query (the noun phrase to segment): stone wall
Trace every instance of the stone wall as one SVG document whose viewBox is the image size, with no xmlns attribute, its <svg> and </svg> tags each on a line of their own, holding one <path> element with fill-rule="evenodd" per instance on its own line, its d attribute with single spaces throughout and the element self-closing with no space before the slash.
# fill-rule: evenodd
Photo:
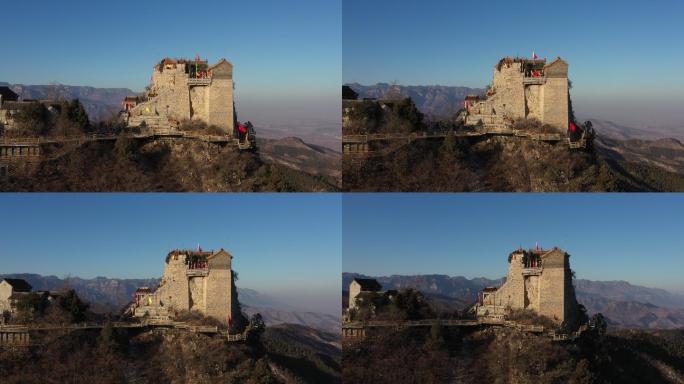
<svg viewBox="0 0 684 384">
<path fill-rule="evenodd" d="M 547 78 L 543 94 L 543 103 L 542 122 L 558 128 L 564 131 L 567 130 L 569 122 L 569 101 L 568 78 Z"/>
<path fill-rule="evenodd" d="M 198 79 L 190 79 L 185 72 L 185 64 L 181 63 L 171 66 L 161 67 L 155 66 L 149 91 L 147 93 L 148 99 L 132 108 L 126 117 L 128 126 L 137 126 L 143 123 L 154 128 L 168 128 L 176 122 L 188 119 L 200 120 L 210 125 L 216 125 L 228 133 L 232 133 L 234 126 L 235 117 L 233 91 L 232 64 L 222 58 L 218 63 L 211 67 L 212 74 L 211 78 L 199 79 L 198 83 L 189 83 L 189 81 Z"/>
<path fill-rule="evenodd" d="M 509 263 L 509 269 L 506 281 L 497 291 L 489 295 L 486 302 L 483 304 L 488 305 L 501 306 L 515 308 L 524 308 L 524 280 L 522 274 L 522 253 L 515 252 L 510 255 L 511 259 Z"/>
<path fill-rule="evenodd" d="M 354 281 L 351 282 L 349 289 L 349 308 L 356 308 L 356 300 L 357 296 L 361 293 L 361 286 L 358 282 Z"/>
<path fill-rule="evenodd" d="M 514 119 L 525 115 L 525 89 L 523 83 L 523 74 L 520 70 L 520 63 L 513 63 L 510 67 L 502 66 L 500 70 L 495 70 L 492 88 L 496 93 L 491 97 L 492 101 L 492 106 L 495 113 L 497 115 Z"/>
<path fill-rule="evenodd" d="M 211 86 L 208 91 L 208 124 L 218 126 L 226 132 L 231 133 L 234 127 L 233 92 L 233 83 L 232 79 L 214 79 Z"/>
<path fill-rule="evenodd" d="M 544 66 L 543 75 L 535 78 L 526 78 L 520 61 L 499 64 L 495 69 L 490 90 L 493 93 L 484 100 L 474 104 L 467 115 L 465 121 L 466 125 L 474 125 L 481 121 L 485 124 L 493 124 L 522 118 L 536 119 L 543 123 L 554 127 L 563 132 L 567 130 L 569 122 L 569 106 L 568 63 L 558 58 Z"/>
<path fill-rule="evenodd" d="M 171 257 L 165 267 L 165 270 L 159 287 L 156 292 L 157 305 L 163 305 L 176 310 L 190 310 L 189 280 L 186 274 L 187 266 L 185 263 L 186 255 L 179 255 L 175 257 Z"/>
<path fill-rule="evenodd" d="M 524 116 L 529 119 L 536 119 L 543 122 L 543 112 L 542 103 L 544 92 L 544 86 L 538 85 L 530 85 L 525 88 L 525 106 L 526 110 Z"/>
<path fill-rule="evenodd" d="M 540 299 L 541 293 L 539 276 L 524 276 L 525 287 L 524 300 L 523 308 L 531 309 L 539 312 L 540 308 Z"/>
<path fill-rule="evenodd" d="M 543 288 L 541 291 L 540 300 L 540 307 L 538 312 L 543 315 L 547 316 L 557 321 L 562 321 L 564 318 L 564 290 L 565 282 L 564 275 L 565 275 L 563 267 L 553 267 L 545 266 L 541 278 L 541 284 Z"/>
<path fill-rule="evenodd" d="M 572 277 L 572 272 L 570 268 L 568 262 L 565 272 L 565 276 L 564 280 L 565 282 L 564 311 L 564 318 L 567 324 L 572 328 L 579 325 L 580 318 L 579 317 L 579 304 L 577 300 L 573 284 Z M 569 258 L 569 254 L 567 257 Z"/>
<path fill-rule="evenodd" d="M 205 280 L 205 295 L 206 305 L 204 311 L 206 315 L 214 317 L 226 323 L 233 317 L 233 298 L 236 294 L 233 291 L 233 276 L 231 266 L 231 262 L 232 256 L 223 250 L 209 258 L 209 273 Z"/>
<path fill-rule="evenodd" d="M 11 130 L 16 128 L 16 122 L 12 115 L 17 112 L 16 111 L 5 109 L 0 109 L 0 131 L 7 130 Z"/>
<path fill-rule="evenodd" d="M 221 59 L 220 61 L 211 67 L 212 75 L 212 82 L 208 92 L 208 124 L 216 125 L 228 133 L 232 133 L 234 126 L 234 121 L 235 117 L 233 91 L 234 86 L 233 79 L 233 65 L 225 59 Z"/>
<path fill-rule="evenodd" d="M 196 310 L 204 313 L 206 306 L 206 278 L 200 277 L 194 277 L 188 279 L 189 295 L 188 306 L 189 304 L 189 310 Z"/>
<path fill-rule="evenodd" d="M 208 122 L 208 114 L 209 104 L 208 91 L 209 87 L 203 86 L 194 86 L 189 88 L 189 99 L 190 109 L 189 113 L 192 119 L 197 120 Z"/>
<path fill-rule="evenodd" d="M 572 272 L 569 265 L 569 255 L 558 247 L 541 254 L 542 266 L 539 271 L 523 274 L 523 257 L 524 253 L 517 251 L 510 255 L 509 269 L 506 281 L 498 290 L 487 295 L 483 302 L 483 310 L 478 309 L 478 313 L 484 313 L 486 309 L 492 309 L 506 307 L 513 309 L 531 309 L 560 323 L 564 321 L 571 326 L 577 323 L 577 303 L 574 288 L 572 284 Z"/>
<path fill-rule="evenodd" d="M 239 308 L 237 304 L 237 294 L 234 284 L 233 272 L 231 268 L 232 256 L 223 249 L 208 256 L 208 268 L 204 269 L 191 270 L 186 263 L 187 255 L 181 253 L 169 256 L 159 285 L 155 291 L 143 297 L 140 305 L 134 309 L 135 316 L 166 316 L 176 311 L 194 310 L 217 319 L 225 323 L 239 315 Z"/>
<path fill-rule="evenodd" d="M 11 311 L 11 307 L 10 298 L 13 292 L 13 287 L 8 283 L 3 280 L 0 284 L 0 316 L 5 311 Z"/>
</svg>

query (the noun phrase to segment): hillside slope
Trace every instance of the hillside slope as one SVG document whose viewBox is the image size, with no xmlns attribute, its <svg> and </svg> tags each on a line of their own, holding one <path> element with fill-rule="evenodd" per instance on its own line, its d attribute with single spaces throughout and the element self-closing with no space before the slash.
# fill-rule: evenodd
<svg viewBox="0 0 684 384">
<path fill-rule="evenodd" d="M 121 138 L 116 143 L 104 142 L 91 142 L 79 147 L 65 150 L 58 147 L 51 149 L 56 153 L 65 152 L 61 157 L 41 162 L 33 174 L 18 174 L 0 180 L 0 191 L 80 191 L 86 192 L 145 191 L 184 192 L 255 191 L 337 191 L 337 182 L 333 177 L 312 175 L 278 164 L 269 164 L 262 161 L 257 153 L 241 152 L 231 146 L 223 147 L 205 142 L 191 141 L 157 141 L 141 144 Z"/>
<path fill-rule="evenodd" d="M 510 137 L 492 137 L 483 139 L 460 139 L 448 146 L 444 140 L 423 140 L 399 147 L 383 156 L 366 158 L 358 158 L 347 156 L 343 157 L 343 191 L 451 191 L 458 192 L 481 191 L 517 192 L 664 191 L 684 191 L 684 176 L 644 162 L 635 163 L 625 159 L 605 157 L 598 151 L 581 152 L 568 149 L 567 145 L 532 141 L 524 138 Z"/>
<path fill-rule="evenodd" d="M 618 140 L 600 136 L 596 143 L 598 153 L 603 157 L 614 160 L 647 165 L 661 168 L 666 171 L 679 174 L 684 174 L 684 146 L 679 140 L 670 138 L 654 140 L 629 139 L 625 140 Z"/>
<path fill-rule="evenodd" d="M 356 383 L 510 383 L 514 384 L 551 383 L 681 383 L 684 378 L 684 331 L 677 331 L 652 333 L 628 331 L 610 333 L 605 336 L 586 334 L 576 343 L 555 343 L 548 337 L 529 334 L 514 329 L 487 327 L 471 330 L 455 328 L 436 328 L 417 328 L 383 332 L 376 337 L 345 344 L 343 351 L 343 376 L 346 381 Z"/>
<path fill-rule="evenodd" d="M 43 346 L 26 350 L 0 350 L 0 375 L 5 383 L 43 383 L 47 382 L 98 383 L 181 383 L 198 384 L 222 382 L 239 383 L 340 383 L 340 348 L 335 343 L 335 336 L 300 326 L 283 326 L 276 328 L 267 328 L 260 342 L 240 343 L 230 343 L 220 338 L 180 330 L 154 331 L 136 331 L 114 330 L 112 334 L 98 331 L 75 331 L 67 334 L 42 339 Z"/>
<path fill-rule="evenodd" d="M 259 139 L 259 155 L 264 162 L 279 164 L 292 169 L 315 175 L 331 177 L 341 182 L 341 153 L 322 146 L 306 143 L 302 139 L 295 137 L 288 137 L 280 139 Z"/>
<path fill-rule="evenodd" d="M 673 138 L 681 141 L 684 140 L 684 125 L 674 126 L 662 126 L 643 128 L 638 128 L 602 119 L 590 118 L 593 124 L 594 129 L 603 137 L 616 140 L 628 140 L 632 139 L 643 140 L 655 140 Z"/>
</svg>

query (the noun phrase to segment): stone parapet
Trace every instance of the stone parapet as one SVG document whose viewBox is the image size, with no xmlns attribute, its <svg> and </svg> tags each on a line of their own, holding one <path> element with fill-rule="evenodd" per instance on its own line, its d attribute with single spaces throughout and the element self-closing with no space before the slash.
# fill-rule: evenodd
<svg viewBox="0 0 684 384">
<path fill-rule="evenodd" d="M 211 78 L 188 78 L 186 83 L 190 86 L 203 86 L 210 85 L 211 83 Z"/>
<path fill-rule="evenodd" d="M 535 84 L 540 85 L 545 83 L 546 82 L 546 78 L 544 77 L 524 77 L 523 80 L 523 84 L 529 85 L 530 84 Z"/>
<path fill-rule="evenodd" d="M 208 276 L 209 272 L 209 268 L 204 268 L 200 269 L 188 269 L 186 272 L 186 276 L 191 277 L 196 277 L 200 276 L 205 277 L 203 276 Z"/>
<path fill-rule="evenodd" d="M 522 270 L 522 274 L 523 276 L 540 275 L 542 274 L 542 268 L 540 267 L 538 268 L 523 268 Z"/>
</svg>

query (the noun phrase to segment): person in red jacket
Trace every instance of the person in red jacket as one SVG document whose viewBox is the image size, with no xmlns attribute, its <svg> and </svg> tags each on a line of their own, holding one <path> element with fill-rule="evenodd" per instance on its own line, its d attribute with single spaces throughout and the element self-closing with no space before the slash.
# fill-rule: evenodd
<svg viewBox="0 0 684 384">
<path fill-rule="evenodd" d="M 247 132 L 248 131 L 246 126 L 242 123 L 239 123 L 238 132 L 239 130 L 239 140 L 240 142 L 244 142 Z"/>
</svg>

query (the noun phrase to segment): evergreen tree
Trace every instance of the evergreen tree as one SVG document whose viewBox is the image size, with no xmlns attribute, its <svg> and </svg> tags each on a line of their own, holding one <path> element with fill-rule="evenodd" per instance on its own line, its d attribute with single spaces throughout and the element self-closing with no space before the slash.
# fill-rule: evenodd
<svg viewBox="0 0 684 384">
<path fill-rule="evenodd" d="M 63 295 L 59 297 L 58 302 L 59 306 L 70 314 L 71 319 L 70 320 L 74 323 L 81 322 L 85 320 L 87 311 L 90 305 L 82 301 L 73 289 L 69 289 L 71 290 L 66 291 Z"/>
<path fill-rule="evenodd" d="M 15 118 L 18 123 L 20 128 L 29 134 L 38 135 L 44 135 L 49 133 L 50 129 L 50 113 L 44 104 L 34 102 L 24 106 L 20 109 Z"/>
<path fill-rule="evenodd" d="M 89 118 L 82 103 L 78 99 L 74 99 L 69 103 L 67 105 L 67 117 L 75 126 L 80 132 L 88 132 L 90 125 Z"/>
<path fill-rule="evenodd" d="M 419 111 L 415 104 L 410 97 L 406 98 L 395 104 L 393 109 L 396 114 L 402 119 L 407 120 L 411 125 L 413 131 L 419 130 L 423 128 L 423 119 L 424 115 Z"/>
<path fill-rule="evenodd" d="M 260 339 L 261 336 L 265 330 L 265 324 L 260 314 L 256 312 L 251 318 L 248 325 L 247 330 L 247 341 L 251 343 L 257 343 Z"/>
</svg>

